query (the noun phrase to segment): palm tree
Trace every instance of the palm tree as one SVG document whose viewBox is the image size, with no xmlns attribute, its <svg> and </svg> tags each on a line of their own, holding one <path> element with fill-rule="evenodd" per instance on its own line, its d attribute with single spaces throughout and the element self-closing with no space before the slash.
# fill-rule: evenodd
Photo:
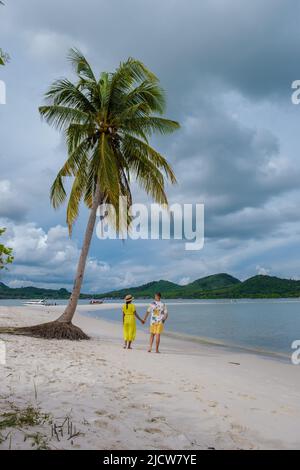
<svg viewBox="0 0 300 470">
<path fill-rule="evenodd" d="M 77 76 L 75 83 L 67 79 L 61 79 L 53 82 L 45 96 L 47 103 L 39 108 L 40 114 L 47 123 L 64 133 L 68 151 L 68 158 L 59 172 L 51 188 L 51 202 L 56 209 L 68 198 L 64 184 L 65 178 L 70 177 L 73 181 L 68 201 L 66 221 L 68 225 L 70 234 L 74 223 L 77 218 L 81 201 L 85 203 L 89 210 L 89 217 L 72 293 L 64 313 L 56 321 L 26 329 L 27 333 L 45 337 L 79 339 L 88 338 L 83 332 L 71 323 L 78 303 L 87 259 L 96 219 L 97 210 L 100 204 L 105 203 L 113 204 L 118 214 L 119 197 L 126 196 L 129 207 L 132 202 L 131 187 L 131 177 L 135 180 L 153 200 L 160 204 L 168 204 L 165 188 L 165 181 L 175 183 L 176 179 L 173 171 L 166 159 L 149 145 L 149 139 L 154 133 L 167 134 L 179 128 L 179 123 L 162 117 L 165 109 L 165 97 L 157 77 L 144 66 L 140 61 L 130 58 L 116 69 L 114 73 L 103 72 L 97 79 L 87 60 L 78 50 L 71 49 L 69 58 Z M 117 218 L 117 230 L 121 230 L 120 222 Z"/>
<path fill-rule="evenodd" d="M 8 62 L 9 58 L 8 54 L 2 51 L 1 47 L 0 50 L 0 65 L 5 65 L 6 62 Z M 0 5 L 4 6 L 4 2 L 0 0 Z"/>
</svg>

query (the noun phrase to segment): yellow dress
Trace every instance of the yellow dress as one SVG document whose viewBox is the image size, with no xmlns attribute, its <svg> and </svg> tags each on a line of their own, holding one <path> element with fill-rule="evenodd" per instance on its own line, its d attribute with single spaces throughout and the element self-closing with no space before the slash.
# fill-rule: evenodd
<svg viewBox="0 0 300 470">
<path fill-rule="evenodd" d="M 123 333 L 125 342 L 126 341 L 134 341 L 136 336 L 136 325 L 135 312 L 136 310 L 134 304 L 127 304 L 129 305 L 124 304 L 122 310 L 124 316 Z"/>
</svg>

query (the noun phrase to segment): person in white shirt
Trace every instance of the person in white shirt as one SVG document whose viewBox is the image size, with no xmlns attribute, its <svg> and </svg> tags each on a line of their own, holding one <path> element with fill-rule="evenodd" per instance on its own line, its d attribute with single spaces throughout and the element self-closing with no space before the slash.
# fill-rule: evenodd
<svg viewBox="0 0 300 470">
<path fill-rule="evenodd" d="M 145 315 L 144 321 L 145 323 L 150 314 L 150 342 L 148 352 L 152 351 L 153 342 L 155 336 L 156 340 L 156 353 L 159 353 L 160 338 L 161 332 L 162 334 L 164 328 L 164 324 L 168 317 L 168 311 L 166 306 L 161 300 L 161 293 L 156 293 L 154 301 L 150 304 Z"/>
</svg>

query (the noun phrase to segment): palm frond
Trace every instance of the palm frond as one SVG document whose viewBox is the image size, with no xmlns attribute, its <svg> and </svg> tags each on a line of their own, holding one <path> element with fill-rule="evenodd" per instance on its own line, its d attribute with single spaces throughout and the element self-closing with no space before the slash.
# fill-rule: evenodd
<svg viewBox="0 0 300 470">
<path fill-rule="evenodd" d="M 63 182 L 63 176 L 59 173 L 55 179 L 51 187 L 50 194 L 50 199 L 53 206 L 56 210 L 60 205 L 62 205 L 66 199 L 67 195 Z"/>
<path fill-rule="evenodd" d="M 156 151 L 148 144 L 134 137 L 135 136 L 126 135 L 123 142 L 123 150 L 129 165 L 131 168 L 132 161 L 136 165 L 138 158 L 145 162 L 146 160 L 153 164 L 157 169 L 162 170 L 165 174 L 166 178 L 173 184 L 177 182 L 175 174 L 171 166 L 166 159 L 160 153 Z"/>
<path fill-rule="evenodd" d="M 153 134 L 168 134 L 180 128 L 176 121 L 162 118 L 166 103 L 165 94 L 159 83 L 158 79 L 141 61 L 131 58 L 120 64 L 114 73 L 103 72 L 98 80 L 84 55 L 78 49 L 72 49 L 68 55 L 77 76 L 77 82 L 74 83 L 65 78 L 57 80 L 51 85 L 45 95 L 47 103 L 39 108 L 40 114 L 48 124 L 64 132 L 68 150 L 68 158 L 58 174 L 51 188 L 50 198 L 54 208 L 58 207 L 68 198 L 63 181 L 68 177 L 73 179 L 67 209 L 67 222 L 70 233 L 79 213 L 80 202 L 84 201 L 89 209 L 93 206 L 96 188 L 100 188 L 102 201 L 115 207 L 117 218 L 114 222 L 118 231 L 128 227 L 130 220 L 128 213 L 125 221 L 118 218 L 119 200 L 120 196 L 126 196 L 128 209 L 132 203 L 131 176 L 135 177 L 138 185 L 157 202 L 164 205 L 168 203 L 165 187 L 167 181 L 173 184 L 177 181 L 174 172 L 166 158 L 150 146 L 149 139 Z"/>
<path fill-rule="evenodd" d="M 70 124 L 65 131 L 65 136 L 68 148 L 68 154 L 73 153 L 76 149 L 83 141 L 87 141 L 87 147 L 90 146 L 92 147 L 95 139 L 95 127 L 91 124 L 79 124 L 75 122 Z"/>
<path fill-rule="evenodd" d="M 72 65 L 77 75 L 79 75 L 81 78 L 89 80 L 96 83 L 96 79 L 91 67 L 88 62 L 84 56 L 79 50 L 75 48 L 71 48 L 69 52 L 68 58 Z"/>
<path fill-rule="evenodd" d="M 70 236 L 72 233 L 72 227 L 78 216 L 80 203 L 85 190 L 86 174 L 83 168 L 80 169 L 82 170 L 78 172 L 74 180 L 70 194 L 69 200 L 67 208 L 67 213 L 66 220 L 68 227 Z"/>
<path fill-rule="evenodd" d="M 127 131 L 139 134 L 139 136 L 141 132 L 145 135 L 150 137 L 152 134 L 159 133 L 163 135 L 167 134 L 172 133 L 180 128 L 179 124 L 175 121 L 170 120 L 159 117 L 153 116 L 145 117 L 125 119 L 120 127 L 124 130 Z"/>
<path fill-rule="evenodd" d="M 59 79 L 52 83 L 49 88 L 45 95 L 46 100 L 52 105 L 65 106 L 76 109 L 80 110 L 86 113 L 94 113 L 97 111 L 91 102 L 87 97 L 77 86 L 67 79 L 63 78 L 64 79 Z"/>
<path fill-rule="evenodd" d="M 147 104 L 149 108 L 152 113 L 157 113 L 161 114 L 164 112 L 166 104 L 166 99 L 164 90 L 160 87 L 156 80 L 144 80 L 141 84 L 137 86 L 132 90 L 131 90 L 125 98 L 125 102 L 127 106 L 142 103 Z"/>
<path fill-rule="evenodd" d="M 64 106 L 54 105 L 44 106 L 39 107 L 40 114 L 45 121 L 50 125 L 54 126 L 56 129 L 61 130 L 71 125 L 84 123 L 89 120 L 89 114 L 80 110 Z"/>
<path fill-rule="evenodd" d="M 113 93 L 116 91 L 124 93 L 128 92 L 132 86 L 136 82 L 141 82 L 148 79 L 149 80 L 158 83 L 158 78 L 140 61 L 130 57 L 126 62 L 121 63 L 113 75 L 112 82 L 112 89 Z"/>
</svg>

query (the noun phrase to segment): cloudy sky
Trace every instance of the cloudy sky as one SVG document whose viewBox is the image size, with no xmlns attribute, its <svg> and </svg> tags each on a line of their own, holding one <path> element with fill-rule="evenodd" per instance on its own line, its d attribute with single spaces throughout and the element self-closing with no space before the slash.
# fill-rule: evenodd
<svg viewBox="0 0 300 470">
<path fill-rule="evenodd" d="M 259 273 L 300 279 L 300 164 L 299 149 L 300 107 L 291 103 L 291 83 L 300 78 L 300 4 L 298 0 L 186 0 L 84 0 L 8 0 L 0 12 L 0 46 L 10 53 L 11 61 L 0 73 L 7 86 L 7 104 L 0 106 L 1 145 L 0 150 L 0 226 L 7 227 L 6 242 L 15 249 L 15 263 L 1 279 L 12 287 L 24 285 L 71 287 L 87 216 L 84 207 L 70 240 L 65 225 L 65 208 L 54 212 L 49 203 L 49 187 L 66 156 L 61 136 L 40 120 L 37 109 L 49 84 L 56 78 L 71 75 L 66 57 L 68 49 L 75 46 L 82 50 L 97 71 L 112 71 L 120 62 L 130 56 L 140 59 L 159 76 L 168 96 L 168 116 L 179 121 L 182 127 L 178 133 L 152 142 L 173 164 L 179 184 L 167 190 L 171 202 L 205 204 L 205 245 L 202 251 L 186 252 L 181 241 L 101 241 L 94 237 L 86 274 L 84 291 L 99 292 L 160 279 L 183 283 L 217 272 L 227 272 L 243 279 Z M 144 201 L 143 194 L 135 190 L 136 202 Z"/>
</svg>

